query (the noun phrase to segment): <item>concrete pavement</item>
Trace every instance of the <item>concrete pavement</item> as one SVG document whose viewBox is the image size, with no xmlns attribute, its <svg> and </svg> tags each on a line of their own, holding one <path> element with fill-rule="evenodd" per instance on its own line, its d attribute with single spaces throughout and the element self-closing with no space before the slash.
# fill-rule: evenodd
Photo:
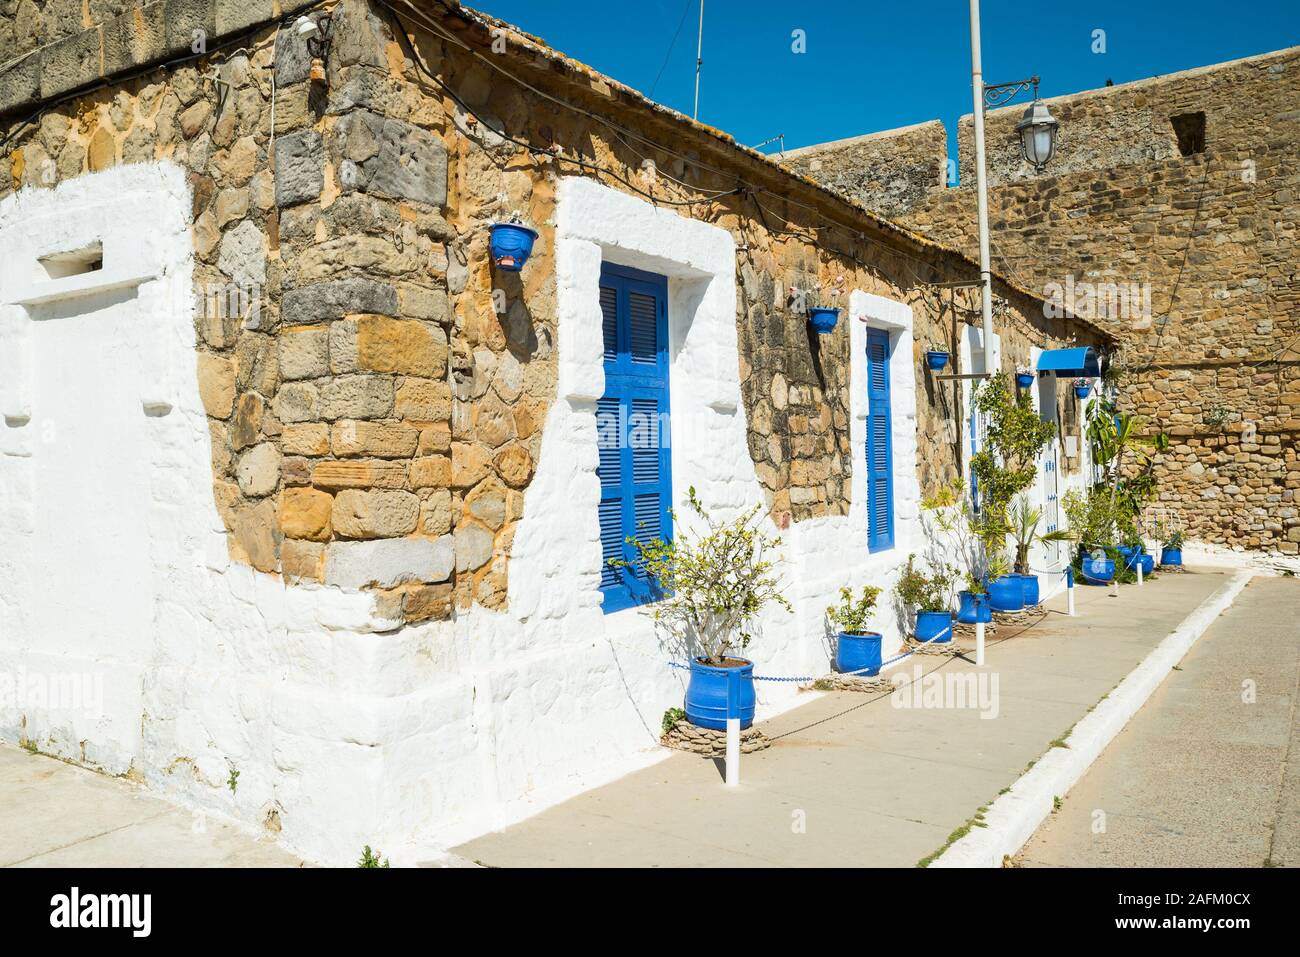
<svg viewBox="0 0 1300 957">
<path fill-rule="evenodd" d="M 300 866 L 300 860 L 274 845 L 254 838 L 238 828 L 175 806 L 128 781 L 109 777 L 9 745 L 0 745 L 0 866 L 39 867 L 209 867 Z"/>
<path fill-rule="evenodd" d="M 453 849 L 457 855 L 491 866 L 912 866 L 934 853 L 1058 740 L 1196 608 L 1228 580 L 1223 569 L 1202 569 L 1123 589 L 1118 599 L 1099 587 L 1077 589 L 1078 618 L 1064 617 L 1064 595 L 1048 603 L 1049 615 L 1032 629 L 988 648 L 988 675 L 997 677 L 996 717 L 984 719 L 976 708 L 897 708 L 892 699 L 830 692 L 763 725 L 774 747 L 743 758 L 741 787 L 724 789 L 715 761 L 682 754 L 581 795 L 500 832 L 485 835 Z M 969 662 L 916 656 L 901 666 L 909 676 L 916 665 L 927 675 L 978 675 Z"/>
<path fill-rule="evenodd" d="M 1130 723 L 1120 733 L 1017 856 L 1024 866 L 1300 866 L 1300 581 L 1289 578 L 1256 578 L 1208 631 Z"/>
</svg>

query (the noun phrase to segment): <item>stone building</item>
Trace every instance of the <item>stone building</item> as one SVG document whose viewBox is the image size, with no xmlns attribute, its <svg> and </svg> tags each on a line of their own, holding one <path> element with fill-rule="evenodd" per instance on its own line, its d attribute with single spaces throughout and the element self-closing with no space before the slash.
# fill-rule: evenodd
<svg viewBox="0 0 1300 957">
<path fill-rule="evenodd" d="M 1199 543 L 1292 556 L 1300 554 L 1300 235 L 1300 47 L 1046 101 L 1060 123 L 1058 153 L 1039 175 L 1022 159 L 1014 128 L 1024 104 L 989 111 L 987 123 L 992 263 L 1001 274 L 1107 328 L 1122 341 L 1123 404 L 1172 436 L 1172 448 L 1159 459 L 1159 516 L 1176 521 Z M 935 169 L 944 167 L 945 137 L 938 122 L 787 153 L 791 166 L 932 239 L 976 250 L 972 117 L 958 124 L 962 188 L 935 188 Z"/>
<path fill-rule="evenodd" d="M 634 518 L 663 521 L 691 487 L 722 517 L 756 504 L 784 542 L 779 568 L 795 612 L 765 615 L 753 653 L 772 674 L 825 673 L 831 644 L 823 613 L 843 584 L 890 585 L 909 552 L 925 550 L 918 501 L 963 471 L 968 384 L 926 372 L 924 350 L 945 347 L 967 373 L 983 352 L 971 261 L 590 70 L 504 23 L 451 2 L 158 0 L 148 4 L 5 6 L 0 33 L 0 670 L 19 691 L 0 700 L 0 734 L 279 834 L 285 844 L 322 861 L 353 861 L 365 842 L 395 853 L 475 834 L 654 758 L 654 728 L 683 693 L 649 617 L 619 603 L 635 586 L 604 563 Z M 1071 317 L 1048 318 L 1032 292 L 999 278 L 994 365 L 1032 364 L 1043 349 L 1113 345 L 1100 327 Z M 648 401 L 661 432 L 654 457 L 626 462 L 602 438 L 609 411 Z M 1062 425 L 1060 476 L 1082 480 L 1077 401 L 1045 376 L 1034 396 Z M 517 213 L 540 234 L 522 272 L 493 266 L 488 227 Z M 806 306 L 841 307 L 833 335 L 810 333 Z M 790 705 L 793 685 L 761 686 L 763 714 Z M 882 606 L 878 626 L 896 648 L 906 621 Z M 82 676 L 91 695 L 74 702 L 55 684 Z"/>
</svg>

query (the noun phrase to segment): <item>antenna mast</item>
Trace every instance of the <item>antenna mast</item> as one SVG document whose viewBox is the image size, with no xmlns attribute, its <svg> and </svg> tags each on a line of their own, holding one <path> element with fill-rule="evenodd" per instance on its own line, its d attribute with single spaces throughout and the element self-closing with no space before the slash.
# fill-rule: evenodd
<svg viewBox="0 0 1300 957">
<path fill-rule="evenodd" d="M 702 39 L 704 12 L 704 0 L 700 0 L 700 6 L 699 27 L 697 43 L 697 58 L 695 76 L 695 93 L 693 119 L 698 120 L 699 98 L 700 71 L 702 63 Z"/>
</svg>

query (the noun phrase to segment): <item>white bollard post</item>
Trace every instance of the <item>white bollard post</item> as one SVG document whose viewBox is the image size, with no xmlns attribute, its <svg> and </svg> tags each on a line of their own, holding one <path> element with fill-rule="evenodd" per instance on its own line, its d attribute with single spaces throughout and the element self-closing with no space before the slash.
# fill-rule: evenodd
<svg viewBox="0 0 1300 957">
<path fill-rule="evenodd" d="M 740 718 L 727 718 L 726 767 L 725 784 L 729 787 L 739 786 L 740 732 Z"/>
<path fill-rule="evenodd" d="M 1067 568 L 1067 610 L 1068 616 L 1073 617 L 1076 615 L 1075 606 L 1075 595 L 1074 591 L 1075 587 L 1074 578 L 1071 568 Z"/>
<path fill-rule="evenodd" d="M 739 684 L 738 675 L 735 669 L 731 669 L 728 674 L 728 698 L 726 734 L 725 785 L 729 787 L 737 787 L 740 782 L 740 727 Z"/>
<path fill-rule="evenodd" d="M 977 667 L 983 667 L 985 662 L 985 623 L 982 621 L 977 621 L 976 626 L 976 658 L 975 663 Z"/>
<path fill-rule="evenodd" d="M 1118 569 L 1115 577 L 1112 581 L 1112 586 L 1111 597 L 1119 597 L 1119 592 Z"/>
<path fill-rule="evenodd" d="M 1141 560 L 1139 559 L 1136 566 L 1137 580 L 1137 584 L 1140 588 L 1143 584 L 1143 572 Z"/>
</svg>

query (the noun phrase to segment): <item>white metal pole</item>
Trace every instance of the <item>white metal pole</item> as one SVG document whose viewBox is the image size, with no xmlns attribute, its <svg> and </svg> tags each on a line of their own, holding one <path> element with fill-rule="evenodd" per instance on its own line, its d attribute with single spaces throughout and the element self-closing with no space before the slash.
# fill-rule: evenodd
<svg viewBox="0 0 1300 957">
<path fill-rule="evenodd" d="M 725 785 L 729 787 L 739 786 L 740 781 L 740 717 L 739 694 L 739 676 L 735 668 L 728 671 L 727 715 L 726 734 Z"/>
<path fill-rule="evenodd" d="M 1143 584 L 1143 573 L 1140 555 L 1136 566 L 1137 580 L 1137 584 L 1140 588 Z"/>
<path fill-rule="evenodd" d="M 977 621 L 976 626 L 976 658 L 975 662 L 976 666 L 980 667 L 984 666 L 985 658 L 985 623 L 982 621 Z"/>
<path fill-rule="evenodd" d="M 739 786 L 740 781 L 740 771 L 739 767 L 740 755 L 740 718 L 727 718 L 726 757 L 726 769 L 725 784 L 729 787 Z"/>
<path fill-rule="evenodd" d="M 695 89 L 693 119 L 698 120 L 700 74 L 702 63 L 702 37 L 704 14 L 704 0 L 700 0 L 699 28 L 697 42 L 697 60 L 695 78 Z"/>
<path fill-rule="evenodd" d="M 1072 572 L 1067 574 L 1067 610 L 1068 616 L 1073 617 L 1076 615 L 1075 606 L 1075 584 Z"/>
<path fill-rule="evenodd" d="M 978 232 L 980 265 L 983 350 L 983 373 L 993 373 L 992 338 L 993 334 L 992 313 L 992 294 L 984 122 L 984 86 L 982 71 L 979 0 L 970 0 L 970 17 L 974 135 L 977 195 Z"/>
</svg>

